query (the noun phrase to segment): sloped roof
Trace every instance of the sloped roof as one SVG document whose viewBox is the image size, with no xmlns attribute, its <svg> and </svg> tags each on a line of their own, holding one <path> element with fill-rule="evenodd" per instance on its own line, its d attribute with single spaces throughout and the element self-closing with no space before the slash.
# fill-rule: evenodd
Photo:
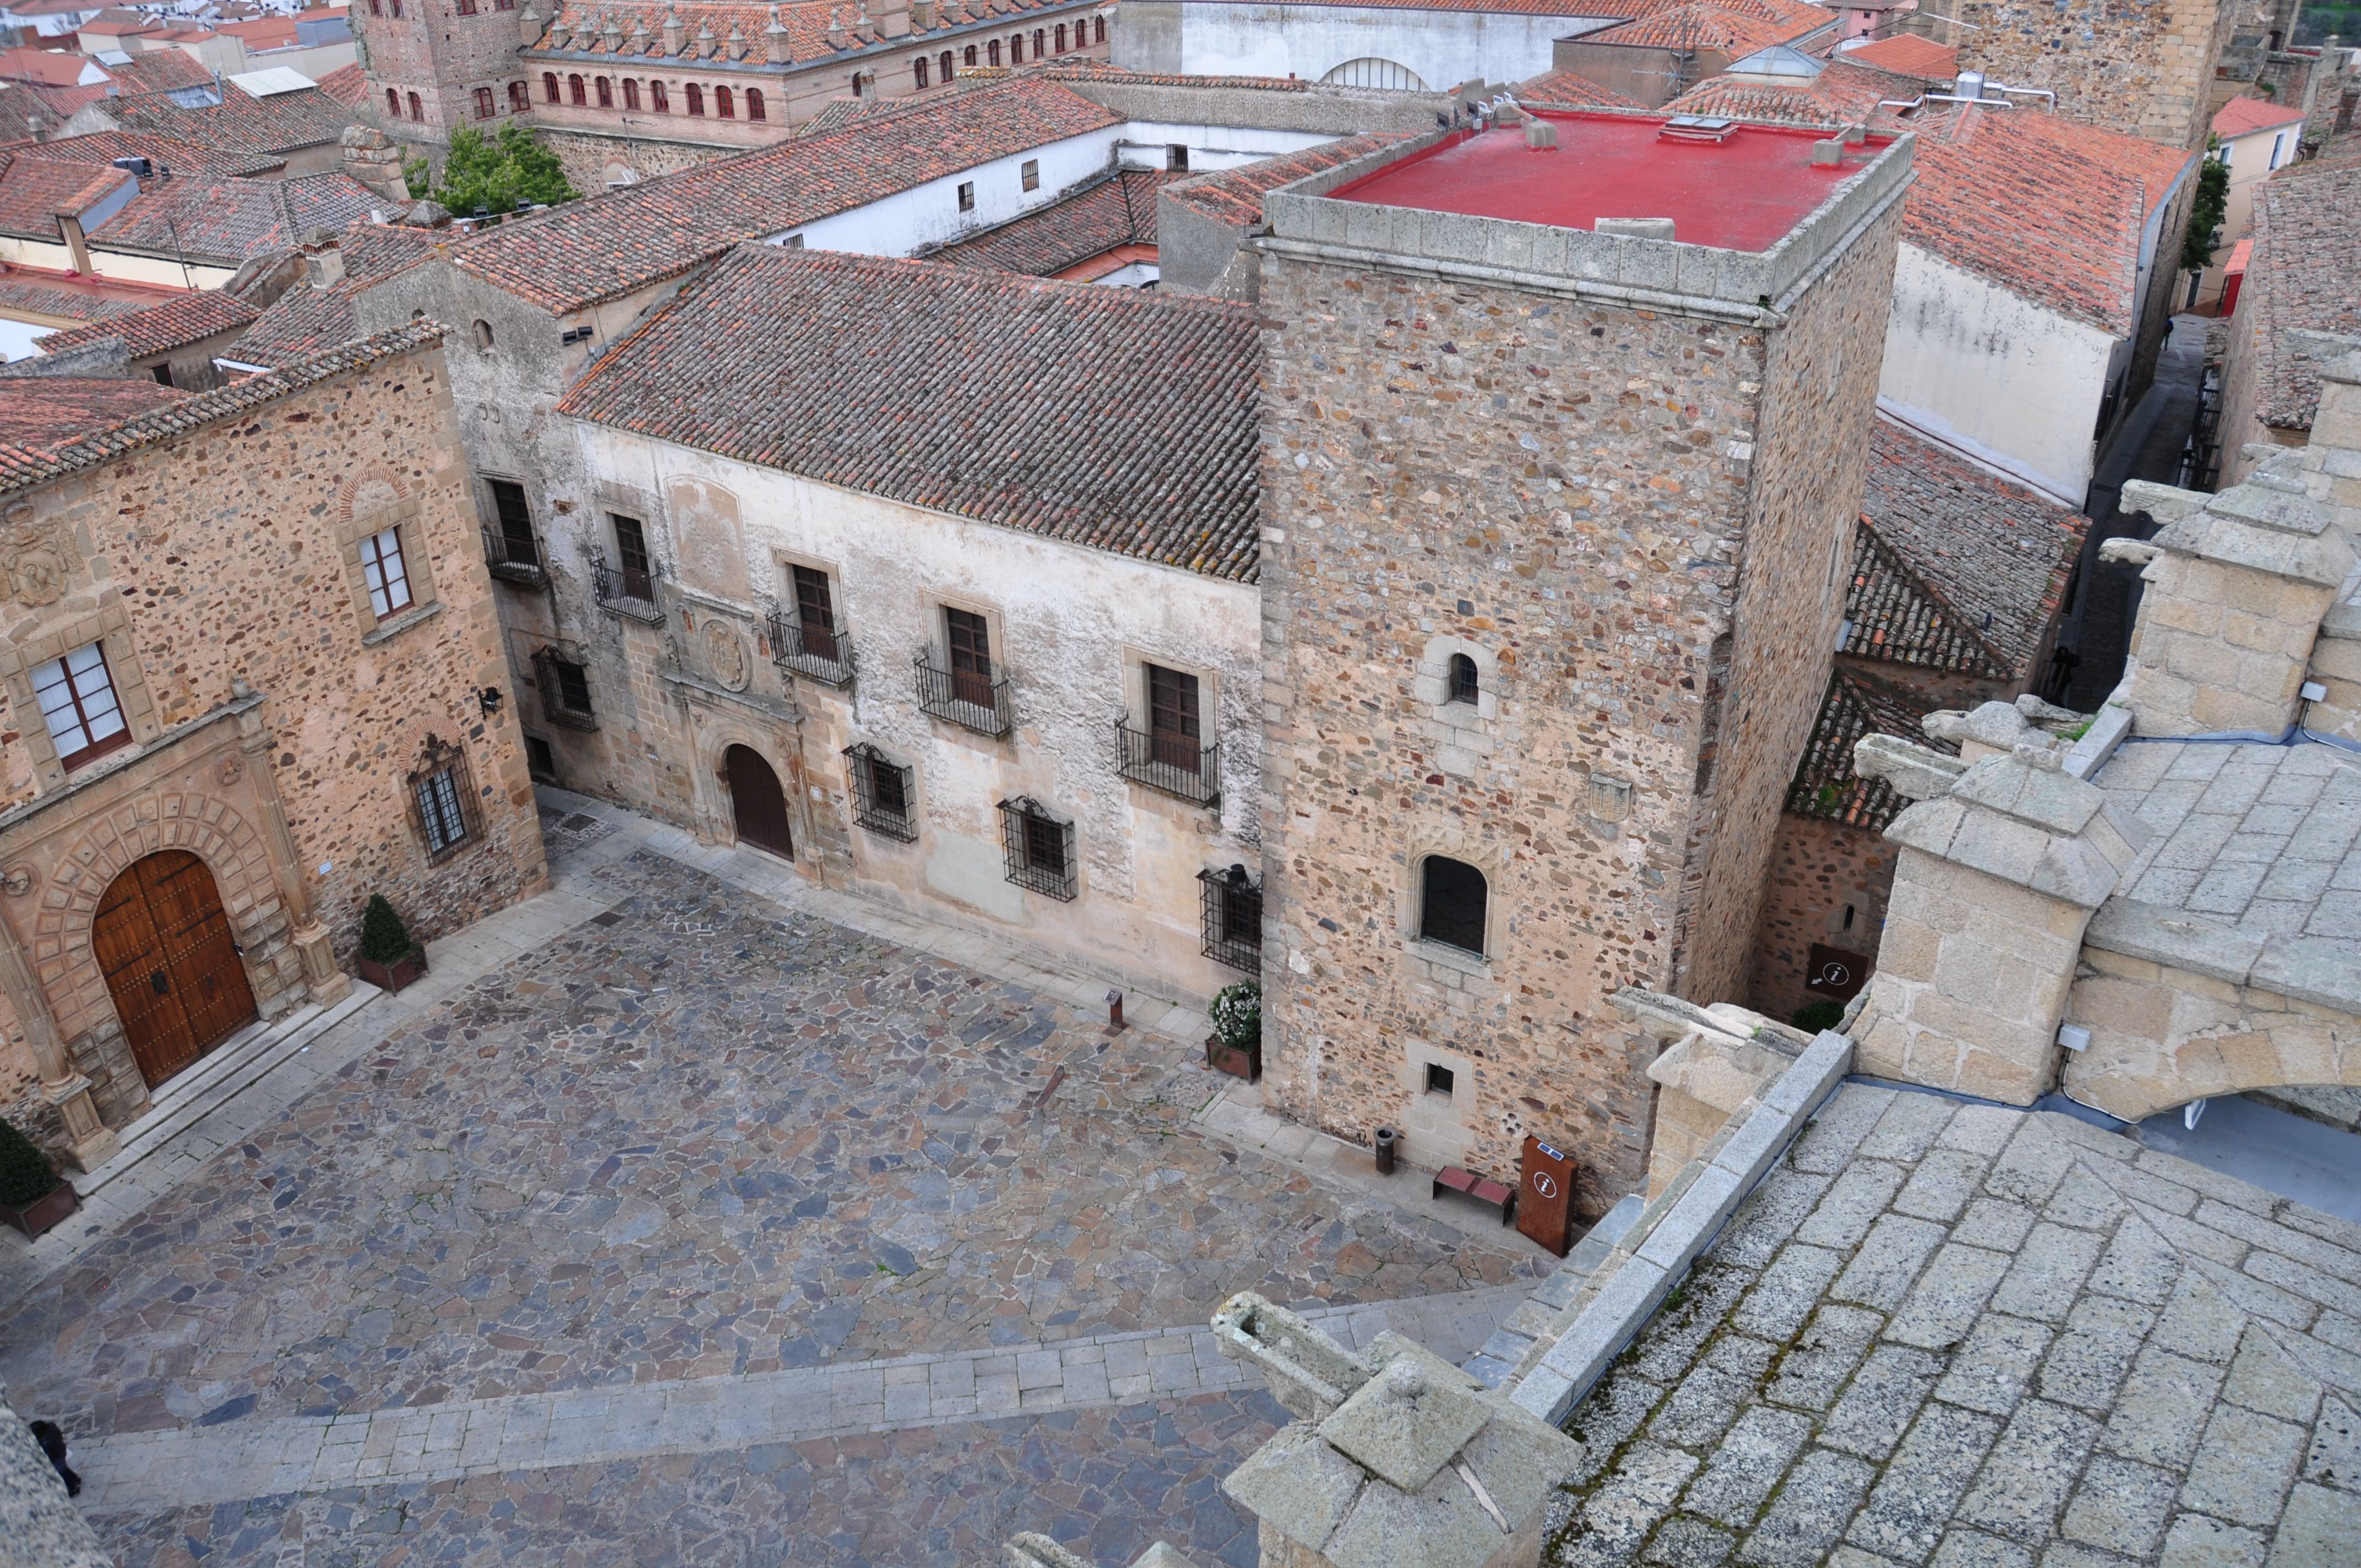
<svg viewBox="0 0 2361 1568">
<path fill-rule="evenodd" d="M 31 158 L 12 157 L 0 166 L 0 234 L 60 243 L 64 237 L 59 223 L 59 214 L 78 215 L 100 199 L 136 181 L 125 170 Z"/>
<path fill-rule="evenodd" d="M 765 41 L 774 11 L 786 31 L 790 63 L 796 67 L 888 42 L 881 26 L 866 10 L 834 0 L 789 0 L 783 4 L 702 4 L 666 0 L 567 0 L 557 7 L 551 29 L 519 55 L 528 63 L 601 57 L 616 60 L 621 71 L 642 61 L 659 69 L 679 58 L 696 59 L 703 69 L 772 74 L 788 68 L 765 60 Z M 963 5 L 956 3 L 939 8 L 935 31 L 941 33 L 1077 8 L 1085 0 L 977 0 Z M 676 16 L 684 33 L 681 55 L 672 55 L 664 48 L 664 26 L 668 14 Z M 748 48 L 744 60 L 730 60 L 725 45 L 734 32 Z M 828 38 L 831 20 L 842 25 L 844 42 L 840 48 Z M 610 22 L 618 36 L 611 48 L 606 35 Z M 561 49 L 555 40 L 562 27 L 566 42 Z M 645 31 L 635 46 L 633 33 L 640 27 Z"/>
<path fill-rule="evenodd" d="M 106 72 L 87 56 L 54 49 L 17 47 L 0 50 L 0 77 L 49 87 L 72 87 L 85 84 L 82 78 L 93 74 L 103 82 Z"/>
<path fill-rule="evenodd" d="M 39 376 L 0 378 L 0 447 L 31 447 L 72 440 L 181 400 L 184 395 L 145 378 L 86 378 Z"/>
<path fill-rule="evenodd" d="M 1883 70 L 1927 81 L 1950 81 L 1957 75 L 1958 49 L 1913 34 L 1902 33 L 1845 51 L 1839 57 Z"/>
<path fill-rule="evenodd" d="M 2237 313 L 2247 320 L 2256 356 L 2257 417 L 2277 428 L 2309 431 L 2320 399 L 2320 367 L 2338 351 L 2288 339 L 2291 328 L 2346 335 L 2361 334 L 2361 153 L 2342 158 L 2317 159 L 2283 168 L 2257 188 L 2252 235 L 2254 245 Z"/>
<path fill-rule="evenodd" d="M 61 287 L 33 280 L 20 271 L 0 279 L 0 314 L 17 312 L 82 322 L 92 322 L 121 317 L 148 307 L 136 299 L 109 296 L 86 288 Z"/>
<path fill-rule="evenodd" d="M 1295 152 L 1191 178 L 1168 187 L 1159 198 L 1178 202 L 1215 221 L 1236 228 L 1251 227 L 1262 222 L 1262 198 L 1266 192 L 1402 140 L 1409 133 L 1365 133 Z"/>
<path fill-rule="evenodd" d="M 333 171 L 282 181 L 185 178 L 154 184 L 92 235 L 93 240 L 104 246 L 234 267 L 268 252 L 291 248 L 308 232 L 324 227 L 339 231 L 390 203 L 347 175 Z"/>
<path fill-rule="evenodd" d="M 203 291 L 186 294 L 160 304 L 50 334 L 36 345 L 42 354 L 54 354 L 99 338 L 121 338 L 127 356 L 137 358 L 181 347 L 252 323 L 262 313 L 251 304 L 219 291 Z"/>
<path fill-rule="evenodd" d="M 1179 177 L 1162 171 L 1127 170 L 1108 174 L 1066 198 L 965 241 L 927 253 L 927 259 L 1032 276 L 1050 276 L 1125 245 L 1156 245 L 1157 189 Z"/>
<path fill-rule="evenodd" d="M 105 166 L 117 158 L 146 157 L 160 170 L 178 174 L 203 177 L 255 177 L 270 175 L 285 168 L 284 158 L 214 148 L 142 132 L 104 131 L 39 142 L 18 142 L 0 146 L 0 151 L 49 160 Z"/>
<path fill-rule="evenodd" d="M 1775 45 L 1792 43 L 1835 26 L 1838 18 L 1830 10 L 1805 0 L 1688 0 L 1684 4 L 1652 7 L 1645 15 L 1615 27 L 1582 36 L 1581 43 L 1688 49 L 1710 49 L 1735 58 Z"/>
<path fill-rule="evenodd" d="M 142 379 L 111 379 L 104 384 L 113 388 L 143 388 L 152 398 L 144 411 L 130 407 L 137 395 L 123 393 L 120 403 L 76 425 L 52 418 L 45 434 L 29 418 L 23 439 L 0 439 L 0 491 L 15 491 L 78 472 L 276 400 L 280 397 L 393 356 L 439 344 L 444 329 L 433 321 L 420 321 L 345 345 L 279 370 L 204 393 L 182 396 Z M 56 388 L 61 378 L 26 378 L 0 384 Z"/>
<path fill-rule="evenodd" d="M 2046 630 L 2059 607 L 2089 520 L 1960 458 L 1886 419 L 1874 422 L 1853 579 L 1845 613 L 1852 630 L 1839 651 L 1863 657 L 2015 681 L 2029 678 Z"/>
<path fill-rule="evenodd" d="M 1857 52 L 1833 57 L 1813 81 L 1787 85 L 1734 81 L 1725 76 L 1708 78 L 1664 106 L 1666 113 L 1725 116 L 1747 120 L 1831 126 L 1850 123 L 1873 125 L 1882 129 L 1905 128 L 1891 114 L 1879 108 L 1882 100 L 1910 100 L 1922 93 L 1921 82 L 1861 63 Z"/>
<path fill-rule="evenodd" d="M 611 299 L 687 270 L 745 240 L 767 236 L 947 175 L 1060 139 L 1122 123 L 1121 117 L 1052 82 L 1024 75 L 917 99 L 829 136 L 794 139 L 593 196 L 485 230 L 454 248 L 455 265 L 554 313 Z"/>
<path fill-rule="evenodd" d="M 1784 803 L 1790 813 L 1881 832 L 1911 803 L 1883 779 L 1864 778 L 1853 770 L 1853 747 L 1861 737 L 1873 733 L 1894 736 L 1933 750 L 1957 755 L 1957 744 L 1927 738 L 1920 727 L 1924 718 L 1942 706 L 1939 699 L 1910 688 L 1883 682 L 1851 668 L 1835 668 Z"/>
<path fill-rule="evenodd" d="M 1554 71 L 1517 85 L 1511 93 L 1519 104 L 1549 106 L 1589 107 L 1601 106 L 1637 108 L 1645 107 L 1638 101 L 1570 71 Z"/>
<path fill-rule="evenodd" d="M 2261 97 L 2237 97 L 2229 101 L 2213 117 L 2210 127 L 2213 133 L 2225 139 L 2303 122 L 2308 116 L 2301 106 L 2283 105 Z"/>
<path fill-rule="evenodd" d="M 558 406 L 573 416 L 996 525 L 1229 579 L 1252 580 L 1257 573 L 1258 340 L 1253 310 L 1221 301 L 1060 282 L 928 263 L 746 245 L 596 361 Z"/>
<path fill-rule="evenodd" d="M 357 62 L 341 67 L 320 77 L 316 84 L 319 90 L 347 108 L 354 108 L 371 96 L 371 88 L 364 71 Z"/>
<path fill-rule="evenodd" d="M 315 87 L 256 98 L 233 89 L 217 104 L 187 108 L 162 93 L 142 93 L 106 100 L 104 112 L 122 128 L 151 132 L 177 139 L 249 153 L 287 153 L 338 140 L 355 118 L 346 105 Z"/>
<path fill-rule="evenodd" d="M 387 224 L 359 223 L 339 237 L 345 276 L 325 290 L 300 281 L 279 297 L 225 356 L 243 364 L 270 367 L 291 365 L 320 352 L 357 340 L 360 335 L 352 301 L 361 291 L 430 257 L 448 236 L 434 230 Z"/>
</svg>

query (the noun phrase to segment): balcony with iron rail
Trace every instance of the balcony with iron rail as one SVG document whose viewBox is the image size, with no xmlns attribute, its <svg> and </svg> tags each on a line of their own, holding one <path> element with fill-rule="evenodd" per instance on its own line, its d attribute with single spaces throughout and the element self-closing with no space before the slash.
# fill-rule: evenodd
<svg viewBox="0 0 2361 1568">
<path fill-rule="evenodd" d="M 481 529 L 482 550 L 489 573 L 494 578 L 533 588 L 545 588 L 549 580 L 544 554 L 533 534 L 514 535 L 500 529 L 486 526 Z"/>
<path fill-rule="evenodd" d="M 1220 743 L 1200 744 L 1195 738 L 1139 730 L 1120 718 L 1115 721 L 1118 771 L 1123 777 L 1200 806 L 1213 804 L 1220 794 Z"/>
<path fill-rule="evenodd" d="M 987 736 L 1003 737 L 1013 729 L 1013 705 L 1009 681 L 1005 675 L 939 668 L 933 652 L 924 650 L 915 656 L 914 664 L 919 706 L 923 712 Z"/>
<path fill-rule="evenodd" d="M 855 654 L 851 641 L 836 630 L 811 625 L 775 607 L 767 613 L 767 628 L 773 662 L 781 669 L 837 688 L 851 685 L 855 674 Z"/>
<path fill-rule="evenodd" d="M 644 568 L 610 567 L 602 552 L 593 551 L 589 557 L 594 599 L 610 612 L 651 624 L 663 624 L 666 615 L 658 602 L 656 585 L 663 576 L 660 566 L 652 559 Z"/>
</svg>

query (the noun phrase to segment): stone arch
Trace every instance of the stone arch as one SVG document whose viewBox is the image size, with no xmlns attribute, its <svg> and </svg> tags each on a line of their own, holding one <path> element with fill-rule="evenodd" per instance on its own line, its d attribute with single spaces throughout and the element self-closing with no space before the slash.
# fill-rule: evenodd
<svg viewBox="0 0 2361 1568">
<path fill-rule="evenodd" d="M 1323 83 L 1354 87 L 1411 91 L 1425 91 L 1427 83 L 1407 66 L 1388 59 L 1364 56 L 1345 61 L 1330 69 L 1321 79 Z"/>
<path fill-rule="evenodd" d="M 763 760 L 780 782 L 800 861 L 805 847 L 813 844 L 812 812 L 800 749 L 792 734 L 718 705 L 691 709 L 697 767 L 695 781 L 708 839 L 728 844 L 735 838 L 733 806 L 726 781 L 728 751 L 733 746 L 744 746 Z"/>
<path fill-rule="evenodd" d="M 1397 895 L 1400 935 L 1404 942 L 1428 947 L 1420 941 L 1425 861 L 1438 856 L 1471 866 L 1483 875 L 1486 886 L 1485 934 L 1482 958 L 1467 954 L 1468 962 L 1488 962 L 1498 957 L 1507 928 L 1503 893 L 1510 856 L 1505 848 L 1451 827 L 1422 826 L 1411 828 L 1399 866 Z"/>
<path fill-rule="evenodd" d="M 357 518 L 367 518 L 399 507 L 411 499 L 412 493 L 397 474 L 380 466 L 371 466 L 356 474 L 340 488 L 336 501 L 339 524 L 348 528 Z"/>
<path fill-rule="evenodd" d="M 170 790 L 131 799 L 86 828 L 44 886 L 34 925 L 34 965 L 54 1012 L 60 1035 L 70 1041 L 114 1021 L 113 1004 L 91 942 L 96 909 L 109 884 L 134 861 L 161 850 L 178 849 L 193 853 L 211 871 L 258 1000 L 267 1007 L 272 994 L 284 989 L 269 959 L 287 944 L 289 927 L 265 839 L 237 810 L 215 796 L 185 790 Z"/>
<path fill-rule="evenodd" d="M 2061 1087 L 2069 1097 L 2126 1121 L 2137 1121 L 2202 1099 L 2279 1087 L 2361 1088 L 2361 1014 L 2249 986 L 2230 992 L 2172 966 L 2159 972 L 2114 974 L 2132 966 L 2119 956 L 2086 947 L 2083 959 L 2101 971 L 2078 981 L 2067 1015 L 2070 1022 L 2091 1032 L 2087 1048 L 2065 1052 Z"/>
</svg>

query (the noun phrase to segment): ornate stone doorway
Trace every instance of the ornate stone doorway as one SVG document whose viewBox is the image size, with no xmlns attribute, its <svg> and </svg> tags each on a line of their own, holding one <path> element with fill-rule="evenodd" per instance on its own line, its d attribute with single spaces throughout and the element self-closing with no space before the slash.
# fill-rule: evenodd
<svg viewBox="0 0 2361 1568">
<path fill-rule="evenodd" d="M 212 873 L 196 855 L 171 849 L 138 860 L 114 879 L 100 902 L 93 927 L 92 944 L 136 1061 L 150 1089 L 174 1076 L 258 1015 L 257 1005 Z"/>
<path fill-rule="evenodd" d="M 774 772 L 758 752 L 743 745 L 729 746 L 724 760 L 737 837 L 740 840 L 793 861 L 795 855 L 785 794 Z"/>
</svg>

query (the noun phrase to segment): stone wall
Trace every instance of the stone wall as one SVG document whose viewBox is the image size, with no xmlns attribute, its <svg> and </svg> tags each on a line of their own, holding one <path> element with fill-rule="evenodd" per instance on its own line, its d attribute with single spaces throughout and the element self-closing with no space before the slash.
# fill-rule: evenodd
<svg viewBox="0 0 2361 1568">
<path fill-rule="evenodd" d="M 541 145 L 557 158 L 575 190 L 591 195 L 606 188 L 627 170 L 642 181 L 737 154 L 738 148 L 609 135 L 593 131 L 562 130 L 544 127 L 538 132 Z"/>
<path fill-rule="evenodd" d="M 1806 989 L 1811 947 L 1817 943 L 1874 959 L 1895 870 L 1896 851 L 1877 831 L 1843 823 L 1784 812 L 1765 884 L 1749 993 L 1751 1005 L 1784 1023 L 1807 1003 L 1832 999 Z"/>
<path fill-rule="evenodd" d="M 2053 90 L 2060 111 L 2078 120 L 2194 150 L 2207 135 L 2215 66 L 2241 12 L 2224 0 L 2064 0 L 2057 5 L 2015 0 L 1970 7 L 1959 0 L 1939 0 L 1925 8 L 1923 31 L 1959 49 L 1960 69 L 1983 71 L 1999 82 Z"/>
<path fill-rule="evenodd" d="M 438 5 L 412 4 L 406 15 L 371 14 L 366 5 L 352 8 L 350 25 L 371 90 L 359 111 L 398 140 L 434 148 L 437 162 L 453 129 L 470 124 L 490 135 L 511 114 L 507 84 L 522 74 L 517 57 L 522 38 L 520 11 L 480 6 L 474 15 L 459 15 Z M 384 114 L 384 91 L 419 94 L 423 118 L 394 117 Z M 493 88 L 496 117 L 480 123 L 474 119 L 473 90 L 481 85 Z"/>
</svg>

